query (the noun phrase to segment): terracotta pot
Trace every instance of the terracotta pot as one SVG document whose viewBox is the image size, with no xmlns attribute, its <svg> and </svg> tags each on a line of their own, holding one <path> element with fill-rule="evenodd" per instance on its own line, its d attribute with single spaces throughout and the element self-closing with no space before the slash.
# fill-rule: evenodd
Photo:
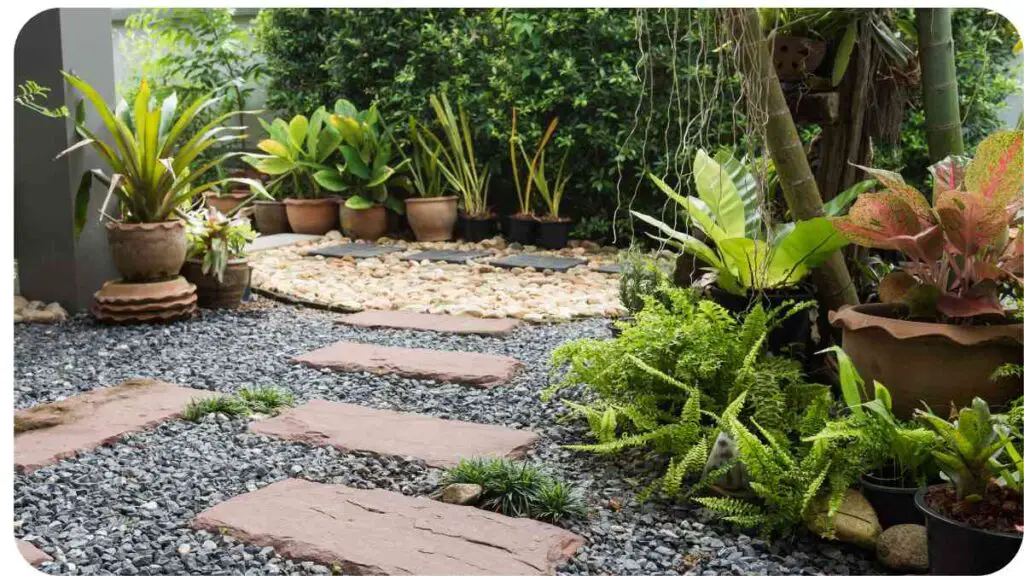
<svg viewBox="0 0 1024 576">
<path fill-rule="evenodd" d="M 457 196 L 445 196 L 443 197 L 421 198 L 409 198 L 405 200 L 407 218 L 417 240 L 425 242 L 440 241 L 446 241 L 453 238 L 455 225 L 457 217 Z"/>
<path fill-rule="evenodd" d="M 880 381 L 891 392 L 893 413 L 900 418 L 910 418 L 914 408 L 924 408 L 922 401 L 942 415 L 952 402 L 959 407 L 969 405 L 974 397 L 983 397 L 994 409 L 1007 404 L 1021 394 L 1020 380 L 1009 378 L 992 381 L 990 377 L 994 370 L 1005 363 L 1019 363 L 1024 353 L 1024 324 L 1012 324 L 967 326 L 920 322 L 898 319 L 906 313 L 906 306 L 899 304 L 864 304 L 829 312 L 829 320 L 832 325 L 843 328 L 842 347 L 850 356 L 865 382 Z"/>
<path fill-rule="evenodd" d="M 352 210 L 341 203 L 340 212 L 342 228 L 345 235 L 351 238 L 374 241 L 385 235 L 387 231 L 387 212 L 383 206 L 377 205 L 365 210 Z"/>
<path fill-rule="evenodd" d="M 254 217 L 257 231 L 265 235 L 285 233 L 290 232 L 286 208 L 284 203 L 276 201 L 256 201 L 254 204 Z"/>
<path fill-rule="evenodd" d="M 288 198 L 283 201 L 286 209 L 288 223 L 293 232 L 303 234 L 315 234 L 322 235 L 337 227 L 338 219 L 337 198 L 300 199 Z"/>
<path fill-rule="evenodd" d="M 218 195 L 212 192 L 206 192 L 202 195 L 207 205 L 216 209 L 221 213 L 226 215 L 232 211 L 250 196 L 250 192 L 246 191 L 234 191 Z"/>
<path fill-rule="evenodd" d="M 190 259 L 186 261 L 181 271 L 182 275 L 190 282 L 196 285 L 198 306 L 210 308 L 233 308 L 239 306 L 245 291 L 250 282 L 251 268 L 245 258 L 230 260 L 224 272 L 222 282 L 213 274 L 202 274 L 202 261 L 198 259 Z"/>
<path fill-rule="evenodd" d="M 170 278 L 178 275 L 186 256 L 185 224 L 181 219 L 163 222 L 135 224 L 126 224 L 111 222 L 105 224 L 110 248 L 115 266 L 124 281 L 150 281 Z"/>
</svg>

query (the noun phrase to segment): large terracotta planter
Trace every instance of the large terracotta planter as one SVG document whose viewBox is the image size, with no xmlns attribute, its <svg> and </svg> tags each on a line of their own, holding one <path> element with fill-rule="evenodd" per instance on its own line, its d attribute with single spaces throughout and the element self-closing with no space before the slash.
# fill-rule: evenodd
<svg viewBox="0 0 1024 576">
<path fill-rule="evenodd" d="M 915 408 L 924 408 L 922 401 L 942 415 L 952 402 L 959 407 L 969 405 L 974 397 L 982 397 L 994 408 L 1003 406 L 1022 394 L 1021 382 L 1013 377 L 994 381 L 989 378 L 995 369 L 1006 363 L 1019 363 L 1024 355 L 1024 324 L 982 325 L 972 326 L 919 322 L 899 319 L 906 313 L 906 307 L 899 304 L 864 304 L 829 312 L 830 323 L 843 329 L 842 347 L 850 356 L 860 374 L 867 383 L 877 380 L 886 386 L 891 394 L 893 413 L 900 418 L 909 418 Z"/>
<path fill-rule="evenodd" d="M 236 208 L 250 196 L 250 192 L 246 191 L 234 191 L 218 195 L 212 192 L 205 192 L 203 196 L 207 205 L 216 209 L 221 213 L 226 215 Z"/>
<path fill-rule="evenodd" d="M 430 198 L 409 198 L 405 200 L 407 218 L 417 240 L 426 242 L 439 241 L 446 241 L 452 239 L 457 216 L 457 196 L 445 196 Z"/>
<path fill-rule="evenodd" d="M 336 198 L 297 199 L 289 198 L 283 201 L 286 209 L 288 223 L 293 232 L 303 234 L 315 234 L 322 235 L 338 226 L 338 204 Z"/>
<path fill-rule="evenodd" d="M 251 269 L 246 259 L 230 259 L 223 275 L 223 280 L 219 280 L 214 274 L 202 274 L 202 261 L 198 259 L 188 259 L 181 270 L 183 276 L 196 287 L 198 306 L 212 308 L 233 308 L 239 306 L 245 291 L 250 282 Z"/>
<path fill-rule="evenodd" d="M 374 241 L 385 235 L 387 231 L 387 213 L 385 208 L 379 205 L 363 210 L 353 210 L 341 203 L 340 212 L 342 228 L 345 235 L 354 239 L 361 239 L 369 241 Z"/>
<path fill-rule="evenodd" d="M 126 224 L 114 222 L 106 222 L 108 240 L 114 264 L 124 281 L 134 282 L 167 279 L 178 275 L 186 256 L 185 222 L 178 220 L 164 222 L 136 224 Z"/>
<path fill-rule="evenodd" d="M 257 231 L 265 235 L 285 233 L 290 231 L 285 203 L 276 201 L 256 201 L 254 204 L 254 217 Z"/>
</svg>

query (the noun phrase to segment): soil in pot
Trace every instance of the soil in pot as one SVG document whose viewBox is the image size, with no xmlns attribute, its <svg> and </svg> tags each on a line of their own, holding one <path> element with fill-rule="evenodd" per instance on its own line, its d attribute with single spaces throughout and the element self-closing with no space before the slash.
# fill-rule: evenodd
<svg viewBox="0 0 1024 576">
<path fill-rule="evenodd" d="M 1019 363 L 1024 351 L 1024 327 L 1020 324 L 956 325 L 906 320 L 908 308 L 902 304 L 865 304 L 829 312 L 829 322 L 843 328 L 842 345 L 866 383 L 877 380 L 887 387 L 892 397 L 893 413 L 900 418 L 910 418 L 915 408 L 922 407 L 922 401 L 933 407 L 967 406 L 975 396 L 983 398 L 995 409 L 1006 405 L 1021 394 L 1021 380 L 1013 378 L 989 379 L 994 370 L 1005 363 Z"/>
<path fill-rule="evenodd" d="M 901 524 L 925 524 L 925 517 L 915 505 L 914 500 L 918 487 L 912 483 L 905 482 L 896 476 L 893 470 L 887 469 L 863 474 L 860 479 L 861 492 L 873 507 L 883 528 Z"/>
<path fill-rule="evenodd" d="M 106 222 L 108 241 L 115 266 L 123 280 L 131 282 L 142 282 L 172 278 L 178 274 L 185 260 L 187 247 L 184 222 L 178 220 L 156 223 L 130 224 Z"/>
<path fill-rule="evenodd" d="M 534 245 L 537 222 L 532 214 L 514 214 L 508 216 L 505 221 L 504 234 L 508 242 L 515 242 L 524 245 Z"/>
<path fill-rule="evenodd" d="M 256 201 L 254 215 L 256 230 L 262 234 L 266 235 L 286 233 L 290 231 L 286 208 L 283 203 L 275 201 Z"/>
<path fill-rule="evenodd" d="M 218 195 L 212 192 L 207 192 L 203 194 L 204 199 L 207 205 L 214 208 L 221 213 L 226 215 L 236 208 L 250 196 L 250 191 L 237 190 Z"/>
<path fill-rule="evenodd" d="M 446 241 L 452 239 L 457 216 L 457 196 L 445 196 L 433 198 L 409 198 L 405 200 L 407 218 L 409 225 L 418 241 L 425 242 Z"/>
<path fill-rule="evenodd" d="M 741 313 L 749 310 L 759 301 L 766 310 L 774 309 L 787 300 L 792 300 L 798 303 L 815 299 L 810 287 L 803 286 L 752 293 L 744 296 L 735 295 L 712 285 L 708 289 L 710 298 L 734 314 Z M 788 347 L 791 355 L 805 360 L 810 356 L 811 344 L 811 328 L 810 311 L 809 308 L 791 316 L 767 336 L 766 348 L 775 354 L 779 354 Z"/>
<path fill-rule="evenodd" d="M 189 259 L 181 269 L 182 275 L 190 282 L 196 285 L 197 301 L 199 306 L 209 308 L 234 308 L 242 304 L 242 298 L 250 281 L 251 269 L 246 259 L 233 259 L 229 261 L 221 281 L 214 274 L 203 274 L 202 269 L 202 261 L 198 259 Z"/>
<path fill-rule="evenodd" d="M 460 213 L 458 217 L 460 236 L 467 242 L 479 242 L 494 236 L 494 226 L 495 222 L 493 216 L 481 217 L 469 217 L 464 214 Z"/>
<path fill-rule="evenodd" d="M 350 238 L 374 241 L 385 235 L 388 228 L 388 221 L 387 212 L 384 206 L 379 205 L 363 210 L 350 209 L 341 203 L 340 209 L 341 223 L 344 234 Z"/>
<path fill-rule="evenodd" d="M 919 489 L 915 495 L 915 504 L 925 514 L 926 520 L 930 573 L 977 575 L 994 573 L 1009 564 L 1020 550 L 1023 535 L 1014 527 L 1024 523 L 1020 494 L 992 483 L 979 502 L 958 502 L 953 486 L 946 484 Z"/>
<path fill-rule="evenodd" d="M 537 222 L 536 240 L 536 244 L 541 247 L 554 250 L 565 248 L 568 242 L 570 232 L 572 224 L 572 220 L 567 218 L 551 219 L 542 219 Z"/>
<path fill-rule="evenodd" d="M 338 227 L 338 219 L 339 215 L 337 199 L 332 198 L 299 199 L 289 198 L 282 201 L 285 205 L 288 223 L 293 232 L 303 234 L 315 234 L 322 235 Z"/>
</svg>

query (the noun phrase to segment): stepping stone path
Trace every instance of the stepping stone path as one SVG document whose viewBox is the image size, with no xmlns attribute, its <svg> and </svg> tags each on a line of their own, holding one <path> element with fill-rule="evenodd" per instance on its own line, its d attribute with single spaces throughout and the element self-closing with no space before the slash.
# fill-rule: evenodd
<svg viewBox="0 0 1024 576">
<path fill-rule="evenodd" d="M 426 250 L 409 255 L 400 257 L 401 260 L 421 261 L 444 262 L 458 264 L 463 264 L 467 263 L 471 260 L 489 256 L 493 253 L 488 250 Z"/>
<path fill-rule="evenodd" d="M 471 507 L 448 504 L 381 490 L 362 490 L 339 485 L 320 484 L 298 479 L 288 479 L 222 502 L 193 519 L 192 528 L 218 533 L 222 531 L 256 546 L 270 546 L 283 556 L 300 561 L 312 561 L 335 567 L 348 574 L 553 574 L 555 566 L 571 556 L 583 542 L 581 537 L 560 528 L 525 518 L 511 518 Z"/>
<path fill-rule="evenodd" d="M 278 234 L 259 236 L 248 245 L 248 251 L 252 252 L 284 247 L 304 242 L 319 241 L 324 237 L 319 235 L 285 233 L 283 234 Z"/>
<path fill-rule="evenodd" d="M 52 557 L 48 554 L 44 552 L 28 541 L 17 539 L 17 547 L 19 552 L 32 567 L 37 567 L 46 562 L 52 561 Z"/>
<path fill-rule="evenodd" d="M 26 474 L 64 459 L 115 441 L 123 435 L 152 427 L 167 419 L 178 416 L 190 400 L 214 394 L 150 379 L 132 379 L 113 387 L 95 389 L 59 402 L 40 405 L 15 413 L 14 461 L 16 470 Z"/>
<path fill-rule="evenodd" d="M 490 261 L 490 265 L 502 268 L 524 268 L 529 267 L 540 271 L 549 270 L 559 272 L 563 272 L 573 267 L 585 264 L 586 260 L 574 258 L 567 258 L 547 256 L 541 256 L 529 254 L 518 254 L 501 259 Z"/>
<path fill-rule="evenodd" d="M 465 384 L 481 388 L 490 388 L 505 383 L 525 366 L 514 358 L 470 352 L 453 352 L 428 349 L 388 347 L 343 341 L 326 347 L 299 355 L 293 361 L 310 366 L 350 372 L 368 372 L 378 374 L 392 373 L 406 378 L 425 379 Z"/>
<path fill-rule="evenodd" d="M 515 319 L 490 319 L 464 315 L 432 314 L 401 311 L 366 311 L 344 316 L 338 321 L 346 325 L 365 327 L 378 327 L 400 329 L 432 331 L 462 334 L 497 335 L 506 335 L 519 326 L 521 322 Z"/>
<path fill-rule="evenodd" d="M 396 252 L 402 252 L 406 249 L 395 246 L 379 246 L 371 244 L 359 243 L 348 243 L 310 250 L 307 255 L 316 255 L 328 257 L 341 257 L 350 256 L 358 259 L 379 257 L 388 254 Z"/>
<path fill-rule="evenodd" d="M 597 270 L 599 272 L 609 274 L 617 274 L 621 273 L 621 268 L 620 264 L 616 263 L 610 264 L 604 264 L 598 267 Z"/>
<path fill-rule="evenodd" d="M 430 467 L 449 467 L 458 463 L 459 459 L 485 456 L 519 458 L 538 440 L 538 436 L 531 432 L 498 426 L 442 419 L 423 415 L 368 408 L 356 405 L 322 400 L 313 400 L 305 404 L 285 411 L 276 417 L 251 423 L 250 430 L 255 433 L 278 437 L 285 440 L 320 446 L 331 446 L 344 451 L 366 451 L 384 455 L 406 456 L 422 460 Z"/>
</svg>

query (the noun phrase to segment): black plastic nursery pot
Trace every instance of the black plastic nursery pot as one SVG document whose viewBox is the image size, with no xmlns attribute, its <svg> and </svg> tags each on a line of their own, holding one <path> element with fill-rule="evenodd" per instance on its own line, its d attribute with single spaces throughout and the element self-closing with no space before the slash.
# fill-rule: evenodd
<svg viewBox="0 0 1024 576">
<path fill-rule="evenodd" d="M 567 247 L 569 235 L 572 225 L 572 220 L 567 218 L 554 220 L 539 220 L 537 223 L 536 244 L 543 248 L 555 250 Z"/>
<path fill-rule="evenodd" d="M 534 244 L 537 225 L 536 219 L 531 215 L 524 215 L 517 214 L 506 217 L 504 224 L 504 233 L 507 241 L 519 243 L 525 245 L 530 245 Z"/>
<path fill-rule="evenodd" d="M 861 475 L 860 480 L 861 492 L 873 507 L 883 529 L 900 524 L 925 524 L 925 517 L 915 504 L 915 495 L 918 490 L 918 486 L 908 487 L 902 487 L 899 480 L 867 473 Z"/>
<path fill-rule="evenodd" d="M 1022 541 L 1022 533 L 1005 533 L 979 529 L 941 515 L 929 508 L 924 500 L 927 487 L 923 487 L 915 492 L 914 501 L 916 506 L 925 516 L 930 574 L 984 575 L 997 572 L 1011 562 L 1019 551 Z"/>
<path fill-rule="evenodd" d="M 461 238 L 467 242 L 478 242 L 490 238 L 494 235 L 495 221 L 493 217 L 479 218 L 472 218 L 460 213 L 458 220 L 458 227 Z"/>
<path fill-rule="evenodd" d="M 711 299 L 733 313 L 741 313 L 750 309 L 759 301 L 768 310 L 778 307 L 787 300 L 792 300 L 798 303 L 815 300 L 811 288 L 804 286 L 766 291 L 741 296 L 730 293 L 712 285 L 708 290 Z M 810 349 L 811 321 L 809 308 L 789 317 L 767 336 L 767 349 L 777 354 L 789 345 L 798 344 L 806 351 Z"/>
</svg>

